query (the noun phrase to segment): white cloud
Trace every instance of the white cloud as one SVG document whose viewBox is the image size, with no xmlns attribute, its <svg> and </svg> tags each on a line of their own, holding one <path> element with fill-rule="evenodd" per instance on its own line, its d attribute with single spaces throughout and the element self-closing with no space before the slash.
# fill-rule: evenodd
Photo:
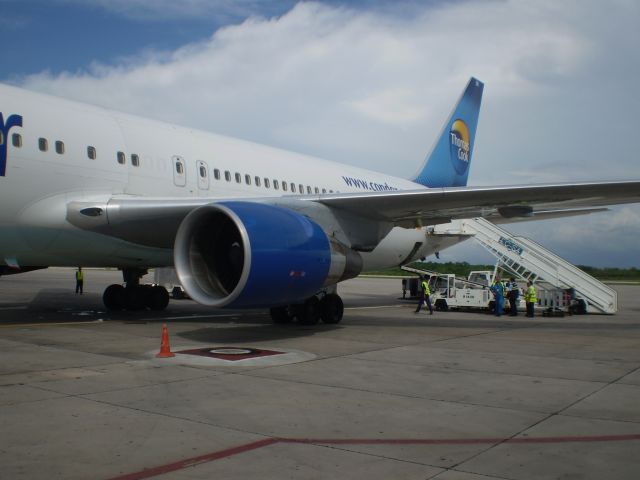
<svg viewBox="0 0 640 480">
<path fill-rule="evenodd" d="M 119 15 L 139 20 L 149 21 L 182 18 L 195 18 L 204 16 L 217 18 L 221 20 L 247 16 L 258 8 L 264 9 L 269 7 L 270 0 L 138 0 L 56 0 L 68 4 L 78 4 L 84 6 L 95 6 Z"/>
<path fill-rule="evenodd" d="M 360 100 L 355 100 L 347 103 L 347 106 L 369 118 L 377 120 L 384 124 L 396 124 L 401 125 L 414 123 L 424 117 L 423 109 L 419 108 L 416 104 L 411 91 L 404 89 L 393 89 L 375 93 Z"/>
<path fill-rule="evenodd" d="M 143 52 L 115 65 L 91 65 L 84 73 L 52 75 L 45 72 L 25 78 L 22 83 L 27 87 L 151 117 L 245 138 L 403 176 L 414 174 L 469 76 L 473 74 L 487 83 L 469 182 L 477 184 L 535 183 L 557 181 L 640 178 L 640 171 L 632 145 L 637 135 L 640 100 L 635 83 L 640 70 L 639 2 L 621 0 L 603 3 L 597 1 L 509 0 L 413 6 L 411 17 L 389 16 L 377 11 L 353 10 L 303 2 L 279 18 L 250 18 L 239 25 L 222 28 L 205 41 L 170 52 Z M 110 7 L 140 11 L 152 4 L 157 11 L 201 12 L 211 4 L 198 0 L 178 2 L 94 1 Z M 604 216 L 605 227 L 592 217 L 564 221 L 577 227 L 564 235 L 577 235 L 590 224 L 597 233 L 616 219 Z M 639 232 L 636 207 L 629 207 L 636 216 L 628 219 L 635 237 Z M 640 261 L 640 247 L 631 245 L 635 265 Z M 242 2 L 238 8 L 250 8 L 253 2 Z M 213 2 L 224 10 L 229 2 Z"/>
</svg>

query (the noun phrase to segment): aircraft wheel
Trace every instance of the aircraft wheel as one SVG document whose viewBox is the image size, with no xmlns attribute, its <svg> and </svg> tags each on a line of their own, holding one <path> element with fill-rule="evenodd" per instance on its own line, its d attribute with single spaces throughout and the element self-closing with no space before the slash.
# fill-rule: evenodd
<svg viewBox="0 0 640 480">
<path fill-rule="evenodd" d="M 272 307 L 270 310 L 270 315 L 274 323 L 279 324 L 287 324 L 292 321 L 292 317 L 289 313 L 288 309 L 285 305 L 281 307 Z"/>
<path fill-rule="evenodd" d="M 107 310 L 112 311 L 119 311 L 125 308 L 126 299 L 126 295 L 125 288 L 121 285 L 117 284 L 113 284 L 105 289 L 103 296 L 103 302 Z"/>
<path fill-rule="evenodd" d="M 152 286 L 147 295 L 146 294 L 147 305 L 151 310 L 158 311 L 164 310 L 168 306 L 169 300 L 169 295 L 167 291 L 164 287 L 160 286 Z"/>
<path fill-rule="evenodd" d="M 138 286 L 132 286 L 125 289 L 125 306 L 127 310 L 140 310 L 144 309 L 147 303 L 147 299 L 148 289 L 144 287 Z"/>
<path fill-rule="evenodd" d="M 313 325 L 317 324 L 320 318 L 320 313 L 319 302 L 318 298 L 314 296 L 306 300 L 304 304 L 300 305 L 296 317 L 297 315 L 298 322 L 303 325 Z"/>
<path fill-rule="evenodd" d="M 327 324 L 336 324 L 340 322 L 343 316 L 344 310 L 343 302 L 340 296 L 336 294 L 327 294 L 320 302 L 320 316 L 323 322 Z"/>
</svg>

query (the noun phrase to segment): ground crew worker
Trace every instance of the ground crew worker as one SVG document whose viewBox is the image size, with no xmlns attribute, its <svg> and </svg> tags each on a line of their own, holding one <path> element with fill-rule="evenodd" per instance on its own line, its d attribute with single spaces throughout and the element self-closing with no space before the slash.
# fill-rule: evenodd
<svg viewBox="0 0 640 480">
<path fill-rule="evenodd" d="M 527 310 L 526 316 L 531 318 L 534 317 L 534 306 L 537 301 L 537 293 L 535 288 L 533 285 L 532 281 L 528 281 L 528 286 L 524 296 L 526 304 L 526 312 Z"/>
<path fill-rule="evenodd" d="M 514 277 L 511 277 L 509 285 L 509 291 L 508 296 L 510 304 L 510 316 L 517 316 L 517 306 L 520 294 L 520 290 L 518 285 Z"/>
<path fill-rule="evenodd" d="M 76 286 L 75 293 L 78 294 L 78 293 L 83 294 L 83 280 L 84 276 L 83 274 L 82 267 L 78 267 L 78 269 L 75 273 L 76 282 Z"/>
<path fill-rule="evenodd" d="M 499 278 L 496 278 L 491 288 L 492 293 L 493 291 L 495 302 L 495 316 L 501 316 L 503 309 L 504 287 L 503 283 L 501 282 Z"/>
<path fill-rule="evenodd" d="M 417 308 L 415 313 L 419 313 L 425 301 L 427 305 L 431 314 L 433 314 L 433 309 L 431 304 L 430 297 L 431 292 L 427 281 L 425 277 L 421 276 L 420 279 L 421 279 L 419 301 Z"/>
</svg>

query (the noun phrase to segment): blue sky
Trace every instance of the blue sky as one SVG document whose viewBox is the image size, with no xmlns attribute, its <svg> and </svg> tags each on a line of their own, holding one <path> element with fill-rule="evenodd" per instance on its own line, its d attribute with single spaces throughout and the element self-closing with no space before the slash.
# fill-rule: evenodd
<svg viewBox="0 0 640 480">
<path fill-rule="evenodd" d="M 3 46 L 0 81 L 137 114 L 264 143 L 409 178 L 417 170 L 469 76 L 478 76 L 486 85 L 469 184 L 514 184 L 640 178 L 635 141 L 639 125 L 640 99 L 636 86 L 640 71 L 640 29 L 640 3 L 632 0 L 593 0 L 372 1 L 336 1 L 313 2 L 245 0 L 0 0 L 0 40 Z M 575 263 L 599 266 L 640 266 L 640 206 L 616 207 L 611 213 L 508 227 L 543 244 Z M 464 245 L 442 253 L 445 260 L 491 260 L 479 247 Z"/>
<path fill-rule="evenodd" d="M 60 0 L 0 0 L 2 15 L 0 19 L 0 40 L 2 45 L 10 47 L 3 50 L 3 60 L 0 65 L 0 78 L 5 80 L 47 70 L 56 75 L 64 71 L 74 72 L 85 69 L 93 62 L 115 64 L 127 57 L 148 49 L 163 51 L 173 50 L 183 45 L 209 37 L 218 28 L 229 23 L 240 23 L 251 13 L 269 16 L 281 14 L 290 9 L 296 2 L 286 0 L 275 2 L 236 2 L 240 4 L 247 3 L 246 7 L 226 8 L 202 8 L 189 11 L 185 9 L 179 14 L 172 12 L 163 13 L 163 7 L 151 7 L 147 9 L 133 0 L 127 9 L 126 2 L 114 2 L 110 8 L 108 2 Z M 257 7 L 253 10 L 251 3 Z"/>
</svg>

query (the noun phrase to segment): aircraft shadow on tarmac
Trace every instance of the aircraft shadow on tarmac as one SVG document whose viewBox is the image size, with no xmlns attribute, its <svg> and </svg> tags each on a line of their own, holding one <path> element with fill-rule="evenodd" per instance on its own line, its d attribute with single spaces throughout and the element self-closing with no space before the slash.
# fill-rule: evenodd
<svg viewBox="0 0 640 480">
<path fill-rule="evenodd" d="M 223 343 L 243 343 L 259 341 L 272 341 L 286 339 L 307 337 L 315 334 L 338 330 L 345 327 L 333 325 L 301 326 L 294 324 L 284 326 L 276 325 L 249 325 L 211 328 L 202 328 L 190 331 L 177 333 L 175 336 L 183 338 L 187 340 L 196 341 L 204 343 L 218 342 Z"/>
<path fill-rule="evenodd" d="M 273 325 L 266 310 L 239 311 L 220 309 L 212 309 L 189 300 L 172 300 L 165 311 L 155 312 L 144 310 L 137 311 L 107 312 L 104 307 L 101 293 L 87 292 L 83 295 L 77 295 L 69 288 L 46 288 L 39 290 L 29 301 L 0 303 L 0 323 L 43 323 L 63 321 L 73 322 L 96 320 L 132 322 L 155 322 L 225 324 L 234 323 L 228 327 L 204 328 L 184 333 L 185 338 L 202 341 L 245 342 L 251 340 L 302 337 L 341 328 L 347 328 L 352 325 L 378 327 L 402 326 L 408 328 L 427 327 L 511 329 L 537 327 L 553 329 L 637 329 L 637 324 L 615 323 L 615 317 L 605 315 L 567 316 L 563 318 L 549 318 L 540 316 L 530 319 L 523 316 L 513 317 L 496 317 L 474 313 L 452 312 L 437 312 L 433 316 L 423 315 L 416 316 L 396 315 L 384 316 L 352 315 L 347 312 L 341 325 L 320 324 L 306 327 L 295 323 L 287 325 Z M 361 299 L 345 303 L 345 307 L 356 308 L 363 304 Z M 630 311 L 640 311 L 637 307 Z"/>
</svg>

